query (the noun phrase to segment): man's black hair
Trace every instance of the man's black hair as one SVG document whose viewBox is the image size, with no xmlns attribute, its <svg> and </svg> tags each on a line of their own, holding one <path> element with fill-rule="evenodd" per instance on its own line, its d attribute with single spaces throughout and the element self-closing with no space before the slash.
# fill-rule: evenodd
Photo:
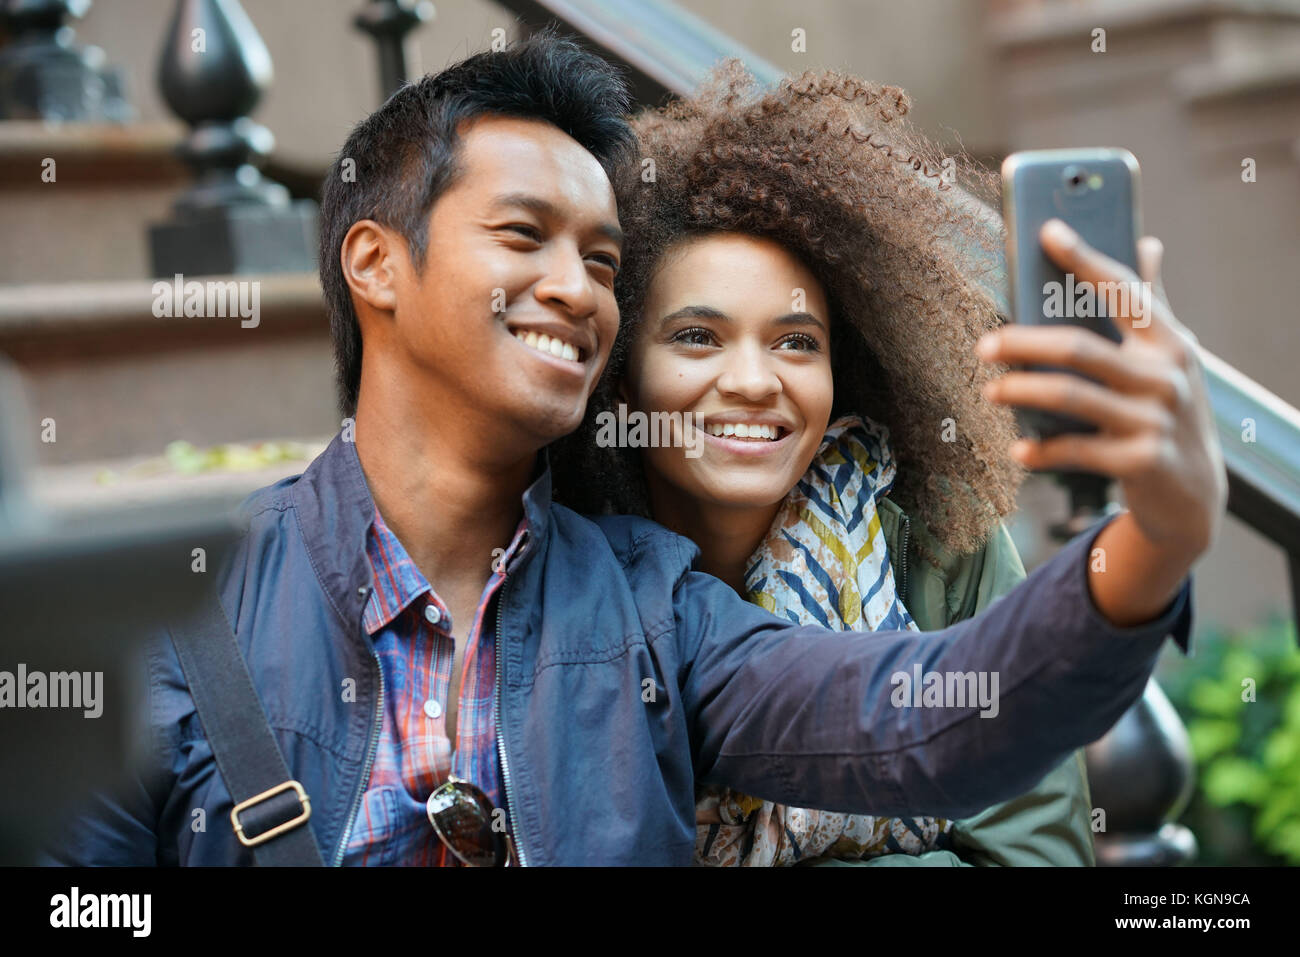
<svg viewBox="0 0 1300 957">
<path fill-rule="evenodd" d="M 324 181 L 320 218 L 320 275 L 333 338 L 341 413 L 355 415 L 361 373 L 362 343 L 359 324 L 339 260 L 343 239 L 355 222 L 369 218 L 399 232 L 406 240 L 415 269 L 421 271 L 427 246 L 429 214 L 435 201 L 449 188 L 458 173 L 458 124 L 488 114 L 539 120 L 553 124 L 591 152 L 610 176 L 636 140 L 626 119 L 631 106 L 627 85 L 615 67 L 548 28 L 502 51 L 481 53 L 399 89 L 379 109 L 355 126 Z"/>
</svg>

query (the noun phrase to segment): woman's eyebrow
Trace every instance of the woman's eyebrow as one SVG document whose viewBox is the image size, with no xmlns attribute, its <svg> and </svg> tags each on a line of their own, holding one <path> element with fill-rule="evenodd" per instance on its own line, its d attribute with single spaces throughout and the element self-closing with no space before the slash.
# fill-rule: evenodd
<svg viewBox="0 0 1300 957">
<path fill-rule="evenodd" d="M 730 316 L 715 308 L 703 305 L 690 305 L 681 308 L 665 316 L 659 321 L 662 326 L 677 319 L 704 319 L 731 322 Z"/>
<path fill-rule="evenodd" d="M 804 312 L 787 314 L 776 318 L 772 321 L 774 325 L 780 326 L 803 325 L 814 325 L 821 329 L 823 333 L 829 335 L 829 331 L 824 323 L 814 315 Z"/>
<path fill-rule="evenodd" d="M 664 325 L 678 319 L 705 319 L 728 323 L 732 321 L 732 317 L 714 307 L 703 305 L 687 305 L 663 317 L 660 324 Z M 814 315 L 804 312 L 799 312 L 782 315 L 771 320 L 772 324 L 779 327 L 788 326 L 814 325 L 824 333 L 829 334 L 826 325 Z"/>
</svg>

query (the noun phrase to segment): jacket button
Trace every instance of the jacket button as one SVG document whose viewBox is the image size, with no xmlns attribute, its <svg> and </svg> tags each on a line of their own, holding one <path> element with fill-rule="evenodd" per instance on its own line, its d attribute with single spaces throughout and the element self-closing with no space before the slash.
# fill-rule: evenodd
<svg viewBox="0 0 1300 957">
<path fill-rule="evenodd" d="M 437 719 L 442 713 L 442 709 L 438 701 L 431 698 L 424 703 L 424 710 L 427 716 L 432 719 Z"/>
<path fill-rule="evenodd" d="M 436 605 L 431 603 L 426 606 L 424 614 L 427 620 L 432 624 L 437 625 L 442 619 L 442 615 Z"/>
</svg>

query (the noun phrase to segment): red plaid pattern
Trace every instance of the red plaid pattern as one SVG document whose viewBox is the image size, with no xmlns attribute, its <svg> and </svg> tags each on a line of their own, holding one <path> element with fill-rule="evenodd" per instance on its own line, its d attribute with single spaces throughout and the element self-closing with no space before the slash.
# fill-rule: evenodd
<svg viewBox="0 0 1300 957">
<path fill-rule="evenodd" d="M 496 657 L 494 599 L 504 577 L 502 570 L 520 546 L 527 527 L 522 519 L 502 560 L 493 564 L 493 571 L 478 604 L 463 661 L 455 749 L 446 734 L 446 709 L 455 650 L 449 611 L 376 510 L 366 549 L 375 583 L 363 615 L 363 624 L 374 643 L 383 678 L 384 694 L 382 728 L 370 774 L 344 856 L 344 865 L 459 866 L 438 838 L 425 812 L 428 796 L 452 774 L 477 784 L 499 809 L 504 807 L 495 728 Z M 429 618 L 428 608 L 436 608 L 436 623 Z"/>
</svg>

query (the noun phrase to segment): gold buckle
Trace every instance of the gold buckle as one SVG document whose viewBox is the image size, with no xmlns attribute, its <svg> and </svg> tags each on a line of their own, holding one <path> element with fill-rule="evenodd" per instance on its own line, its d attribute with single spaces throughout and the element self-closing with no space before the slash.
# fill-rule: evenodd
<svg viewBox="0 0 1300 957">
<path fill-rule="evenodd" d="M 231 820 L 237 838 L 245 847 L 255 847 L 301 824 L 309 819 L 311 811 L 310 800 L 302 785 L 295 780 L 289 780 L 241 802 L 232 809 Z M 242 825 L 238 818 L 240 812 L 267 799 L 287 790 L 295 790 L 303 810 L 300 815 L 250 839 L 245 836 Z"/>
</svg>

